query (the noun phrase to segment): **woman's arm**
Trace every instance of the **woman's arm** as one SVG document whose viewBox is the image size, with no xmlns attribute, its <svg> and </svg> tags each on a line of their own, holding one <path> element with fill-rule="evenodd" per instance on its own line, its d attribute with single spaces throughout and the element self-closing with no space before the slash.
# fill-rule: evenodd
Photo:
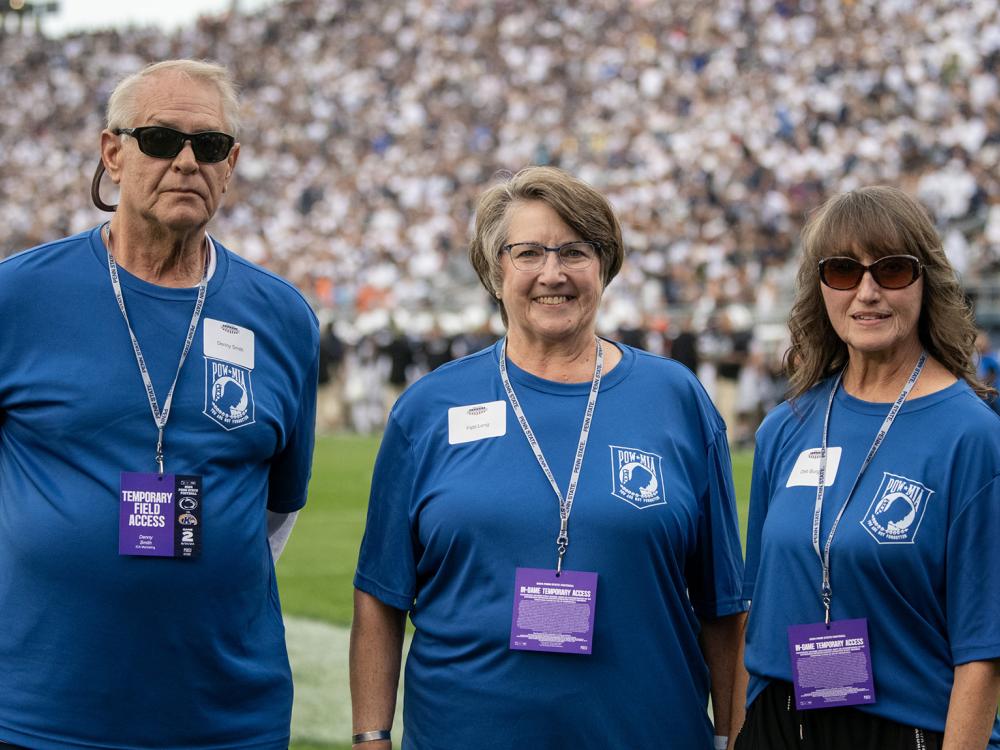
<svg viewBox="0 0 1000 750">
<path fill-rule="evenodd" d="M 702 621 L 701 642 L 702 649 L 710 674 L 713 715 L 717 736 L 725 736 L 731 725 L 731 711 L 732 687 L 744 624 L 745 614 L 739 613 L 715 619 Z"/>
<path fill-rule="evenodd" d="M 730 721 L 729 726 L 730 748 L 734 745 L 737 737 L 743 726 L 746 716 L 746 701 L 749 679 L 749 674 L 744 664 L 746 620 L 745 616 L 740 625 L 737 654 L 734 669 L 734 676 L 732 684 L 732 692 L 730 708 Z"/>
<path fill-rule="evenodd" d="M 354 589 L 354 612 L 350 642 L 350 684 L 354 733 L 391 728 L 394 714 L 400 671 L 405 619 L 406 613 L 383 603 L 365 592 Z M 360 750 L 390 750 L 390 741 L 375 741 L 354 745 Z"/>
<path fill-rule="evenodd" d="M 997 702 L 1000 691 L 1000 660 L 968 662 L 955 667 L 954 680 L 946 722 L 943 750 L 982 750 L 987 746 L 997 711 Z"/>
</svg>

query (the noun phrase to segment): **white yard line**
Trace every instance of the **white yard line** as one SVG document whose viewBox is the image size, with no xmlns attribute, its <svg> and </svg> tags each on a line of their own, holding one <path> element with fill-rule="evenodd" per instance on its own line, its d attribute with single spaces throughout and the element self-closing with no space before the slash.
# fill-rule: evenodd
<svg viewBox="0 0 1000 750">
<path fill-rule="evenodd" d="M 349 628 L 333 626 L 319 621 L 285 616 L 287 646 L 294 677 L 295 693 L 292 718 L 292 740 L 344 745 L 349 744 L 352 727 L 348 675 Z M 395 747 L 398 743 L 402 733 L 402 688 L 401 684 L 393 729 Z M 410 645 L 408 637 L 404 650 Z"/>
<path fill-rule="evenodd" d="M 295 691 L 292 720 L 292 741 L 347 745 L 352 731 L 348 671 L 349 629 L 313 620 L 285 616 L 287 646 L 294 677 Z M 393 727 L 394 747 L 398 747 L 402 732 L 402 685 L 401 681 Z M 408 635 L 404 647 L 404 660 L 410 639 Z"/>
</svg>

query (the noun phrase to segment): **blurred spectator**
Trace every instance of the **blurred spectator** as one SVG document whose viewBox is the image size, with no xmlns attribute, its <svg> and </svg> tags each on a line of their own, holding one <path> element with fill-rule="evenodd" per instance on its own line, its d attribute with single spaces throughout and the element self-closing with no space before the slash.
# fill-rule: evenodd
<svg viewBox="0 0 1000 750">
<path fill-rule="evenodd" d="M 978 358 L 977 367 L 977 376 L 987 385 L 995 389 L 1000 385 L 1000 361 L 996 352 L 992 349 L 988 333 L 981 328 L 977 334 L 976 346 Z M 994 397 L 991 402 L 992 408 L 1000 414 L 1000 397 Z"/>
<path fill-rule="evenodd" d="M 338 430 L 344 426 L 342 365 L 345 357 L 345 345 L 335 332 L 332 322 L 328 321 L 322 325 L 320 337 L 319 384 L 317 408 L 317 429 L 323 432 Z"/>
</svg>

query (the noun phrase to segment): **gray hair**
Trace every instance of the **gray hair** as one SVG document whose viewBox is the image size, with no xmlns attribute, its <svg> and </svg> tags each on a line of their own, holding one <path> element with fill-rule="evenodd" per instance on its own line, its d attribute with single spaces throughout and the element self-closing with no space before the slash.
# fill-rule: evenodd
<svg viewBox="0 0 1000 750">
<path fill-rule="evenodd" d="M 208 83 L 216 87 L 220 96 L 223 110 L 224 126 L 236 138 L 239 134 L 240 124 L 239 103 L 236 84 L 226 67 L 211 62 L 185 59 L 176 59 L 154 63 L 120 81 L 112 92 L 107 105 L 107 128 L 111 130 L 135 126 L 138 115 L 138 93 L 142 85 L 150 78 L 165 73 L 174 73 L 195 81 Z"/>
</svg>

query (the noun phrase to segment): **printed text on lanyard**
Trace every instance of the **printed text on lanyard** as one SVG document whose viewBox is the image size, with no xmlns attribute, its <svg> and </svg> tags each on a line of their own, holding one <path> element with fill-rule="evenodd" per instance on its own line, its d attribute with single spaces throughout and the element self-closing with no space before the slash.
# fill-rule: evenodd
<svg viewBox="0 0 1000 750">
<path fill-rule="evenodd" d="M 198 286 L 198 295 L 185 341 L 172 384 L 169 389 L 161 412 L 154 390 L 149 372 L 138 341 L 129 320 L 120 283 L 117 264 L 113 256 L 110 226 L 106 224 L 105 229 L 108 248 L 108 264 L 111 281 L 119 308 L 127 327 L 140 373 L 145 387 L 149 404 L 158 432 L 155 460 L 160 475 L 164 475 L 164 462 L 163 443 L 165 427 L 169 418 L 173 395 L 182 368 L 194 340 L 207 293 L 207 281 L 208 258 L 206 256 L 206 266 Z"/>
<path fill-rule="evenodd" d="M 829 423 L 835 396 L 842 380 L 843 372 L 838 375 L 831 390 L 824 419 L 816 496 L 812 526 L 812 544 L 822 566 L 821 596 L 825 611 L 825 622 L 829 626 L 832 597 L 832 590 L 830 580 L 830 552 L 835 533 L 848 504 L 858 485 L 862 476 L 874 458 L 890 429 L 904 402 L 914 387 L 927 358 L 926 352 L 922 352 L 909 378 L 886 416 L 852 485 L 834 521 L 823 549 L 820 549 L 820 527 L 825 485 Z"/>
<path fill-rule="evenodd" d="M 537 461 L 554 491 L 559 502 L 560 514 L 560 529 L 557 539 L 557 574 L 561 573 L 563 560 L 569 544 L 568 523 L 581 471 L 592 420 L 598 396 L 604 363 L 603 347 L 599 338 L 596 339 L 596 356 L 594 374 L 579 439 L 569 484 L 564 498 L 517 398 L 508 374 L 506 363 L 507 338 L 504 338 L 500 354 L 500 376 L 508 398 Z"/>
</svg>

